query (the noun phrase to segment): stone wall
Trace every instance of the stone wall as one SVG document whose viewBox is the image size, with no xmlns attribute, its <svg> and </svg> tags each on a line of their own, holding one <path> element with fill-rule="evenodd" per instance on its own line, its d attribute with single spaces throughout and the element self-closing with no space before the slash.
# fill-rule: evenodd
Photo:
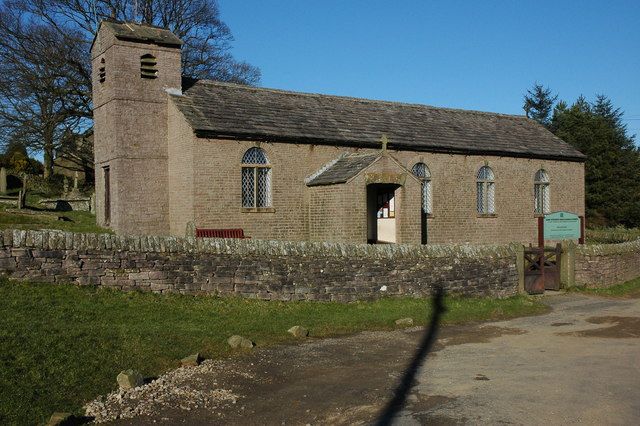
<svg viewBox="0 0 640 426">
<path fill-rule="evenodd" d="M 58 283 L 72 282 L 82 285 L 95 285 L 121 289 L 194 294 L 216 294 L 278 300 L 324 300 L 347 301 L 373 299 L 386 295 L 422 296 L 430 294 L 434 286 L 441 284 L 450 293 L 474 296 L 510 296 L 518 291 L 517 246 L 464 246 L 354 245 L 334 243 L 287 242 L 249 240 L 195 239 L 191 238 L 126 236 L 68 233 L 57 231 L 27 231 L 7 230 L 0 233 L 0 271 L 11 278 Z"/>
<path fill-rule="evenodd" d="M 628 281 L 635 278 L 640 277 L 640 240 L 630 242 L 615 244 L 589 245 L 576 247 L 575 260 L 575 283 L 580 286 L 597 287 L 606 287 Z"/>
<path fill-rule="evenodd" d="M 90 212 L 92 209 L 92 202 L 91 197 L 76 197 L 72 198 L 61 198 L 43 199 L 38 202 L 38 205 L 42 208 L 59 211 L 85 211 Z"/>
<path fill-rule="evenodd" d="M 181 157 L 170 157 L 175 175 L 192 175 L 191 187 L 177 186 L 177 191 L 189 190 L 193 203 L 185 216 L 184 195 L 180 194 L 172 199 L 169 209 L 172 223 L 178 223 L 170 231 L 171 235 L 184 236 L 186 222 L 193 222 L 197 228 L 241 228 L 252 238 L 302 241 L 323 238 L 338 226 L 342 235 L 330 238 L 343 242 L 366 243 L 366 233 L 354 234 L 353 229 L 366 226 L 366 213 L 360 212 L 366 207 L 365 182 L 354 180 L 347 189 L 335 184 L 335 190 L 324 189 L 323 199 L 336 194 L 336 200 L 319 205 L 311 198 L 318 195 L 318 189 L 306 187 L 303 180 L 345 153 L 378 153 L 379 149 L 361 149 L 324 145 L 310 145 L 286 143 L 194 138 L 190 130 L 183 138 L 193 144 L 193 163 L 181 163 Z M 465 243 L 476 244 L 521 242 L 525 244 L 537 242 L 537 218 L 534 212 L 534 176 L 541 167 L 550 175 L 550 211 L 569 211 L 584 216 L 584 163 L 532 159 L 471 155 L 467 156 L 388 149 L 388 153 L 409 171 L 418 162 L 424 162 L 430 170 L 433 201 L 433 211 L 428 223 L 428 242 L 436 244 Z M 241 160 L 245 152 L 256 145 L 264 150 L 271 166 L 273 209 L 242 209 Z M 496 215 L 478 216 L 476 202 L 476 180 L 478 169 L 489 164 L 495 175 Z M 398 211 L 398 221 L 406 219 L 415 230 L 412 241 L 400 235 L 400 240 L 420 242 L 420 216 L 409 211 L 409 207 Z M 317 221 L 319 215 L 326 215 L 327 230 L 312 229 L 310 217 Z M 182 123 L 183 118 L 170 117 L 170 123 Z M 347 191 L 350 198 L 345 208 L 343 191 Z M 350 210 L 355 203 L 360 203 L 357 213 Z M 173 106 L 168 112 L 173 115 L 180 113 Z"/>
</svg>

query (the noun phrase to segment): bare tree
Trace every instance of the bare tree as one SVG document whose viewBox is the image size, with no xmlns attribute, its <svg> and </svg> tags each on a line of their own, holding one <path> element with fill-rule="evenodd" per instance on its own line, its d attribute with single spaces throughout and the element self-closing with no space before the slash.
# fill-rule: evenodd
<svg viewBox="0 0 640 426">
<path fill-rule="evenodd" d="M 88 71 L 84 64 L 87 55 L 79 44 L 69 43 L 70 37 L 64 37 L 48 26 L 26 21 L 20 11 L 4 8 L 0 12 L 0 73 L 3 77 L 0 81 L 0 123 L 8 140 L 19 140 L 31 151 L 43 152 L 44 174 L 47 178 L 52 174 L 54 153 L 76 130 L 86 118 L 90 117 L 89 103 L 90 83 Z"/>
<path fill-rule="evenodd" d="M 83 38 L 75 41 L 89 45 L 95 34 L 99 20 L 106 18 L 143 23 L 169 29 L 184 41 L 183 54 L 183 74 L 196 78 L 205 78 L 251 85 L 259 83 L 260 77 L 259 69 L 245 62 L 235 60 L 230 52 L 233 38 L 228 27 L 220 18 L 219 8 L 216 0 L 95 0 L 95 2 L 87 0 L 12 0 L 16 5 L 65 34 L 71 29 L 78 32 Z"/>
<path fill-rule="evenodd" d="M 82 132 L 91 127 L 91 89 L 89 50 L 100 20 L 107 18 L 123 21 L 133 21 L 169 29 L 184 41 L 182 58 L 183 74 L 196 78 L 204 78 L 253 85 L 260 81 L 260 70 L 245 62 L 235 60 L 230 52 L 233 39 L 230 30 L 221 20 L 217 0 L 4 0 L 0 6 L 0 68 L 4 80 L 0 84 L 0 119 L 5 126 L 10 126 L 10 135 L 20 135 L 31 151 L 43 151 L 46 177 L 52 172 L 53 157 L 57 150 L 65 149 L 74 133 Z"/>
</svg>

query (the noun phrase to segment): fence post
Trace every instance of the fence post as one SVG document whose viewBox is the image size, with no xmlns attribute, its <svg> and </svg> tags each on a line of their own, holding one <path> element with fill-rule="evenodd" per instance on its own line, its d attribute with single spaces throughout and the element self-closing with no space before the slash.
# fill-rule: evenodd
<svg viewBox="0 0 640 426">
<path fill-rule="evenodd" d="M 539 218 L 538 216 L 538 247 L 543 248 L 545 240 L 544 239 L 544 217 L 540 216 Z"/>
<path fill-rule="evenodd" d="M 576 246 L 574 242 L 570 240 L 562 240 L 562 251 L 560 265 L 560 272 L 561 288 L 568 288 L 575 285 L 575 254 Z"/>
<path fill-rule="evenodd" d="M 525 281 L 524 277 L 525 273 L 524 269 L 525 267 L 524 253 L 525 247 L 521 244 L 513 244 L 516 252 L 516 264 L 518 276 L 518 293 L 525 293 Z"/>
</svg>

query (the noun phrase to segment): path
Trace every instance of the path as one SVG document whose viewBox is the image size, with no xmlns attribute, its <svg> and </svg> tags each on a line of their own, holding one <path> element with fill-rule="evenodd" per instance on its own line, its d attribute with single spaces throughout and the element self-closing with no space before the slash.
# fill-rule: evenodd
<svg viewBox="0 0 640 426">
<path fill-rule="evenodd" d="M 606 299 L 569 294 L 544 297 L 554 310 L 544 315 L 483 324 L 443 328 L 438 343 L 418 375 L 405 409 L 397 420 L 396 424 L 567 424 L 637 424 L 640 412 L 640 299 Z M 180 369 L 161 386 L 144 394 L 142 398 L 127 402 L 126 396 L 117 402 L 111 397 L 106 409 L 124 412 L 122 408 L 152 414 L 117 420 L 114 424 L 370 424 L 390 397 L 403 369 L 409 361 L 423 330 L 417 328 L 405 331 L 363 333 L 350 337 L 312 341 L 298 345 L 260 349 L 253 354 L 221 361 L 208 361 L 198 368 Z"/>
</svg>

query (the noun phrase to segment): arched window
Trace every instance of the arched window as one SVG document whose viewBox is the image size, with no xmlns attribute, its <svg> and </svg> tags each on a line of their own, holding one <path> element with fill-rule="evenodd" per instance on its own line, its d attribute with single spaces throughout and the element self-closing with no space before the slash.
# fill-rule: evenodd
<svg viewBox="0 0 640 426">
<path fill-rule="evenodd" d="M 140 70 L 142 78 L 153 79 L 157 78 L 158 73 L 157 66 L 157 61 L 155 56 L 151 54 L 145 54 L 140 57 Z"/>
<path fill-rule="evenodd" d="M 422 209 L 423 213 L 428 214 L 432 214 L 432 202 L 431 179 L 431 175 L 429 169 L 424 163 L 420 162 L 414 165 L 412 169 L 413 174 L 422 181 Z"/>
<path fill-rule="evenodd" d="M 534 212 L 537 214 L 545 214 L 550 212 L 550 198 L 549 177 L 547 173 L 544 169 L 541 169 L 536 172 L 534 179 Z"/>
<path fill-rule="evenodd" d="M 271 167 L 265 152 L 259 148 L 255 147 L 246 151 L 242 159 L 242 206 L 246 208 L 260 208 L 272 206 L 271 187 Z"/>
<path fill-rule="evenodd" d="M 487 166 L 482 166 L 477 173 L 477 212 L 480 214 L 495 214 L 495 179 L 494 174 L 491 168 Z"/>
</svg>

